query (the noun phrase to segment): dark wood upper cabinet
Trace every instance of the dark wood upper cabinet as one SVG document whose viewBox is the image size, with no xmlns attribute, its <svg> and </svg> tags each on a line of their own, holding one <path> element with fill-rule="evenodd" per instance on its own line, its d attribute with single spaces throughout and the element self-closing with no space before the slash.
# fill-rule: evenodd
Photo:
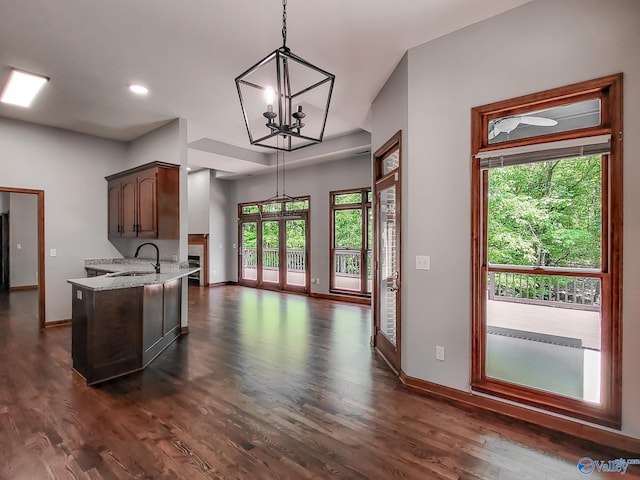
<svg viewBox="0 0 640 480">
<path fill-rule="evenodd" d="M 121 236 L 123 226 L 122 223 L 122 190 L 119 182 L 109 182 L 108 187 L 108 234 L 110 238 Z"/>
<path fill-rule="evenodd" d="M 136 179 L 138 198 L 138 206 L 137 211 L 138 215 L 137 226 L 137 231 L 138 237 L 149 238 L 157 238 L 158 234 L 158 216 L 157 181 L 156 177 L 157 173 L 157 168 L 150 171 L 140 172 Z"/>
<path fill-rule="evenodd" d="M 108 184 L 108 230 L 109 238 L 130 237 L 165 239 L 179 239 L 179 166 L 157 162 L 153 162 L 122 172 L 106 177 Z"/>
<path fill-rule="evenodd" d="M 127 177 L 113 181 L 116 185 L 112 188 L 118 188 L 115 186 L 120 184 L 122 201 L 120 206 L 122 226 L 120 230 L 122 237 L 137 237 L 137 216 L 136 212 L 137 208 L 137 191 L 136 176 L 132 175 Z"/>
</svg>

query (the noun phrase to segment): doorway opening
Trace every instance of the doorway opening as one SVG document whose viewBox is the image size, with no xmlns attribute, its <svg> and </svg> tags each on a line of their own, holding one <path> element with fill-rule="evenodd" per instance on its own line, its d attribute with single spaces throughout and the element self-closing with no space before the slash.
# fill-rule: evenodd
<svg viewBox="0 0 640 480">
<path fill-rule="evenodd" d="M 0 237 L 0 260 L 1 270 L 0 277 L 2 281 L 1 288 L 7 292 L 32 289 L 38 288 L 38 322 L 40 330 L 45 327 L 45 246 L 44 191 L 42 190 L 7 187 L 0 186 L 0 194 L 9 198 L 8 207 L 4 207 L 0 213 L 0 228 L 1 232 Z M 16 199 L 21 198 L 14 195 L 35 195 L 36 210 L 35 214 L 36 232 L 36 240 L 35 244 L 37 277 L 35 282 L 28 282 L 24 285 L 11 285 L 12 274 L 11 249 L 22 250 L 22 244 L 11 245 L 11 227 L 12 219 L 18 219 L 21 215 L 11 215 L 11 198 L 12 194 Z"/>
</svg>

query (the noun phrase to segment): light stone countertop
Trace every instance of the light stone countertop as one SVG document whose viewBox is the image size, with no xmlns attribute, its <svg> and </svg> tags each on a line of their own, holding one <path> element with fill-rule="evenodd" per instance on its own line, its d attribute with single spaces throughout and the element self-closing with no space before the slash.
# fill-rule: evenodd
<svg viewBox="0 0 640 480">
<path fill-rule="evenodd" d="M 110 273 L 94 277 L 71 279 L 66 281 L 71 284 L 86 289 L 94 291 L 110 290 L 162 284 L 183 277 L 200 270 L 200 268 L 189 268 L 186 263 L 170 262 L 161 261 L 161 274 L 156 274 L 152 265 L 153 261 L 148 259 L 127 259 L 117 258 L 115 259 L 97 259 L 85 260 L 85 268 L 89 268 Z M 127 276 L 122 276 L 123 273 L 135 273 L 139 275 Z"/>
</svg>

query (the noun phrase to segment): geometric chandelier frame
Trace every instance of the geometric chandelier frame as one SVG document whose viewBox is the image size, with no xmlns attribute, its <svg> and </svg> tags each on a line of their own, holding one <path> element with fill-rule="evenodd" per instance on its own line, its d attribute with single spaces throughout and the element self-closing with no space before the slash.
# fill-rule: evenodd
<svg viewBox="0 0 640 480">
<path fill-rule="evenodd" d="M 292 151 L 317 143 L 322 142 L 335 79 L 334 75 L 316 66 L 296 55 L 286 46 L 286 6 L 287 0 L 283 0 L 283 46 L 275 50 L 241 74 L 235 80 L 237 89 L 249 138 L 251 144 L 279 150 Z"/>
</svg>

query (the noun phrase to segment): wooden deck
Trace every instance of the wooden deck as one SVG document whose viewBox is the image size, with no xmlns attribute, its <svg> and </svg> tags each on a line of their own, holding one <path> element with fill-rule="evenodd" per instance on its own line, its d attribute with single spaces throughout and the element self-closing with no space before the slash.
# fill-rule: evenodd
<svg viewBox="0 0 640 480">
<path fill-rule="evenodd" d="M 576 338 L 582 340 L 583 347 L 600 351 L 600 314 L 597 312 L 550 307 L 502 301 L 487 300 L 487 325 L 563 337 Z"/>
<path fill-rule="evenodd" d="M 335 287 L 338 289 L 360 292 L 360 279 L 356 277 L 346 276 L 336 276 L 336 282 Z M 303 286 L 305 283 L 305 272 L 291 272 L 287 272 L 287 283 L 290 285 L 296 285 Z M 263 273 L 263 281 L 270 283 L 277 283 L 279 279 L 278 270 L 265 269 Z M 243 272 L 243 278 L 249 280 L 257 280 L 257 268 L 244 267 Z"/>
</svg>

